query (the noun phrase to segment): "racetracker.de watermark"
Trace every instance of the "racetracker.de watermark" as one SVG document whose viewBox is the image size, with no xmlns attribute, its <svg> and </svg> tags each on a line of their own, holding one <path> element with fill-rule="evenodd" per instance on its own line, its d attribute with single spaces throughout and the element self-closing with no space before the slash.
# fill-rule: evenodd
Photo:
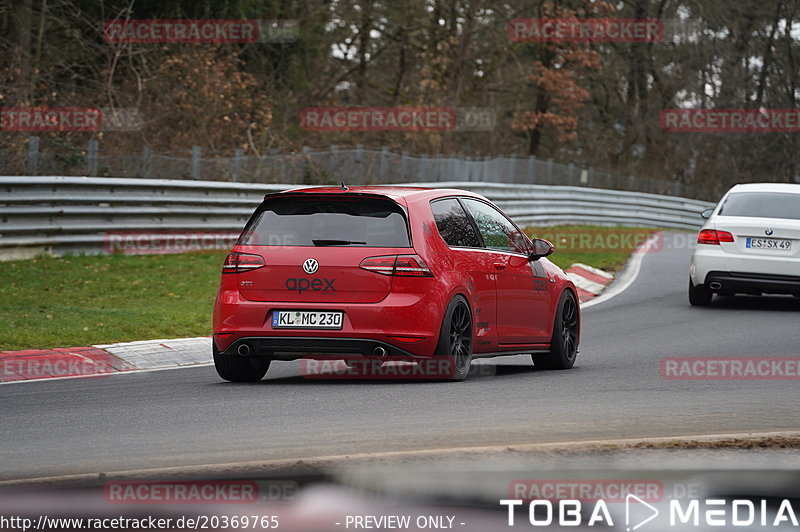
<svg viewBox="0 0 800 532">
<path fill-rule="evenodd" d="M 104 233 L 104 252 L 111 254 L 139 255 L 154 254 L 169 254 L 208 250 L 230 250 L 239 237 L 239 233 L 227 231 L 186 231 L 180 232 L 158 231 L 125 231 L 113 232 Z"/>
<path fill-rule="evenodd" d="M 448 131 L 456 128 L 456 114 L 454 110 L 449 108 L 362 107 L 318 107 L 316 108 L 304 108 L 300 115 L 300 125 L 303 129 L 315 131 Z"/>
<path fill-rule="evenodd" d="M 490 131 L 496 127 L 496 114 L 493 108 L 423 108 L 401 107 L 319 107 L 302 109 L 300 116 L 300 126 L 306 130 L 326 132 L 343 131 Z"/>
<path fill-rule="evenodd" d="M 530 502 L 534 500 L 577 500 L 584 502 L 603 500 L 607 502 L 624 502 L 629 493 L 647 502 L 659 502 L 664 498 L 665 490 L 663 482 L 657 480 L 635 479 L 523 479 L 512 481 L 509 485 L 509 498 Z"/>
<path fill-rule="evenodd" d="M 137 108 L 118 108 L 114 109 L 104 108 L 74 107 L 16 107 L 14 108 L 0 108 L 0 131 L 41 132 L 58 132 L 79 131 L 88 132 L 111 131 L 136 131 L 142 128 L 143 120 Z"/>
<path fill-rule="evenodd" d="M 301 359 L 301 376 L 310 379 L 394 380 L 426 380 L 449 379 L 454 377 L 456 373 L 456 368 L 452 361 L 442 358 L 423 359 L 413 362 L 402 360 L 392 360 L 385 362 L 375 359 L 363 359 L 352 359 L 347 362 L 343 360 L 317 359 Z M 468 376 L 472 378 L 479 376 L 494 376 L 497 372 L 496 366 L 492 364 L 471 364 Z"/>
<path fill-rule="evenodd" d="M 258 481 L 200 480 L 202 481 L 112 481 L 104 484 L 104 499 L 111 504 L 250 504 L 265 500 L 287 500 L 295 497 L 299 489 L 297 482 L 280 480 Z"/>
<path fill-rule="evenodd" d="M 92 375 L 104 375 L 114 371 L 111 365 L 101 360 L 94 360 L 76 355 L 70 358 L 65 357 L 31 356 L 0 359 L 0 382 L 20 380 L 28 380 L 50 378 L 59 378 Z"/>
<path fill-rule="evenodd" d="M 279 43 L 296 41 L 299 35 L 299 27 L 296 20 L 256 20 L 242 19 L 238 20 L 188 19 L 167 20 L 156 19 L 154 20 L 111 20 L 104 24 L 103 35 L 106 42 L 115 44 L 128 43 L 144 44 L 149 43 L 225 44 L 230 43 Z"/>
<path fill-rule="evenodd" d="M 665 242 L 663 233 L 645 229 L 629 228 L 585 229 L 555 229 L 551 230 L 545 229 L 537 230 L 534 236 L 550 241 L 559 251 L 590 253 L 624 252 L 631 253 L 636 251 L 643 252 L 657 252 L 663 250 Z"/>
<path fill-rule="evenodd" d="M 661 129 L 666 132 L 703 132 L 712 133 L 716 132 L 729 133 L 766 132 L 795 133 L 800 132 L 800 109 L 735 109 L 665 109 L 660 113 Z"/>
<path fill-rule="evenodd" d="M 511 40 L 517 42 L 657 42 L 664 39 L 664 28 L 661 21 L 657 19 L 629 19 L 607 18 L 589 19 L 561 18 L 523 18 L 510 20 L 508 27 L 508 35 Z"/>
<path fill-rule="evenodd" d="M 739 357 L 666 357 L 661 360 L 660 367 L 660 374 L 663 379 L 670 380 L 800 380 L 800 357 L 789 356 L 785 357 L 777 356 L 743 356 Z"/>
</svg>

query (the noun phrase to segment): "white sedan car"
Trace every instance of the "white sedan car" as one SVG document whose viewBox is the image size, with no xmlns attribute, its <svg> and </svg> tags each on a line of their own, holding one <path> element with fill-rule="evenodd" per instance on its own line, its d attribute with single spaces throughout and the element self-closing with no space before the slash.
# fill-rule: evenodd
<svg viewBox="0 0 800 532">
<path fill-rule="evenodd" d="M 730 189 L 715 208 L 704 211 L 702 216 L 707 219 L 698 236 L 697 246 L 691 260 L 689 290 L 689 300 L 692 305 L 710 305 L 714 293 L 721 295 L 748 294 L 792 294 L 800 298 L 800 184 L 742 184 Z"/>
</svg>

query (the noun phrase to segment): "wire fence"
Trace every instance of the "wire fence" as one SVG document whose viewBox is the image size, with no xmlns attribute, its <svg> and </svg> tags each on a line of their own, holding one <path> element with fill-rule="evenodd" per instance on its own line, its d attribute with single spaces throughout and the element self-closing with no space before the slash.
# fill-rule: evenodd
<svg viewBox="0 0 800 532">
<path fill-rule="evenodd" d="M 138 155 L 102 154 L 97 140 L 90 140 L 85 151 L 69 156 L 39 151 L 38 137 L 30 137 L 26 154 L 0 152 L 0 175 L 48 175 L 210 180 L 248 183 L 317 185 L 345 183 L 353 185 L 451 181 L 517 184 L 566 185 L 671 195 L 714 200 L 723 193 L 722 184 L 707 184 L 702 188 L 688 185 L 679 181 L 636 177 L 604 172 L 578 165 L 534 157 L 510 156 L 493 156 L 477 157 L 458 155 L 396 153 L 387 148 L 371 149 L 361 145 L 345 148 L 331 146 L 325 149 L 304 148 L 296 153 L 278 153 L 274 151 L 261 155 L 246 155 L 239 149 L 230 156 L 204 156 L 200 147 L 195 147 L 184 156 L 153 153 L 147 146 Z"/>
</svg>

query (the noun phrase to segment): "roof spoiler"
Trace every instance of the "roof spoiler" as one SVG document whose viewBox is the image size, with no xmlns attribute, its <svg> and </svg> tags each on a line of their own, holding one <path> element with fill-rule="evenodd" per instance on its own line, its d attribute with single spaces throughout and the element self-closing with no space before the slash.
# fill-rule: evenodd
<svg viewBox="0 0 800 532">
<path fill-rule="evenodd" d="M 297 190 L 289 190 L 277 192 L 271 192 L 264 195 L 264 200 L 280 197 L 284 197 L 288 195 L 307 195 L 312 194 L 317 196 L 328 197 L 355 196 L 389 200 L 393 202 L 392 198 L 382 194 L 361 192 L 352 192 L 348 190 L 342 190 L 339 192 L 323 192 L 325 193 L 316 192 L 312 189 L 299 189 Z"/>
</svg>

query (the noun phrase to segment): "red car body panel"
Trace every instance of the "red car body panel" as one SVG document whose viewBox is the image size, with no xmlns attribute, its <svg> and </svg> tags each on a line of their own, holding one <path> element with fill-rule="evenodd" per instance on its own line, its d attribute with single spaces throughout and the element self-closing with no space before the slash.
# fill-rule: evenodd
<svg viewBox="0 0 800 532">
<path fill-rule="evenodd" d="M 243 338 L 288 339 L 301 337 L 309 340 L 309 354 L 318 349 L 313 339 L 352 339 L 374 341 L 397 349 L 391 354 L 413 358 L 431 357 L 436 350 L 444 313 L 449 302 L 458 294 L 465 297 L 471 310 L 474 335 L 473 352 L 476 357 L 506 353 L 543 351 L 549 348 L 559 296 L 565 290 L 577 291 L 568 277 L 545 257 L 531 262 L 524 254 L 486 249 L 449 247 L 440 234 L 430 205 L 433 200 L 452 197 L 471 198 L 490 203 L 479 195 L 467 191 L 403 187 L 302 188 L 268 197 L 271 201 L 300 196 L 338 198 L 387 198 L 400 206 L 405 213 L 411 245 L 407 247 L 236 245 L 231 251 L 262 256 L 266 265 L 250 271 L 223 274 L 214 309 L 213 327 L 215 347 L 221 352 L 229 351 Z M 272 328 L 271 317 L 274 310 L 333 310 L 345 312 L 341 329 L 305 330 Z M 404 277 L 385 275 L 358 268 L 364 258 L 388 255 L 418 255 L 427 265 L 432 277 Z M 309 258 L 317 259 L 320 269 L 311 276 L 301 266 Z"/>
</svg>

